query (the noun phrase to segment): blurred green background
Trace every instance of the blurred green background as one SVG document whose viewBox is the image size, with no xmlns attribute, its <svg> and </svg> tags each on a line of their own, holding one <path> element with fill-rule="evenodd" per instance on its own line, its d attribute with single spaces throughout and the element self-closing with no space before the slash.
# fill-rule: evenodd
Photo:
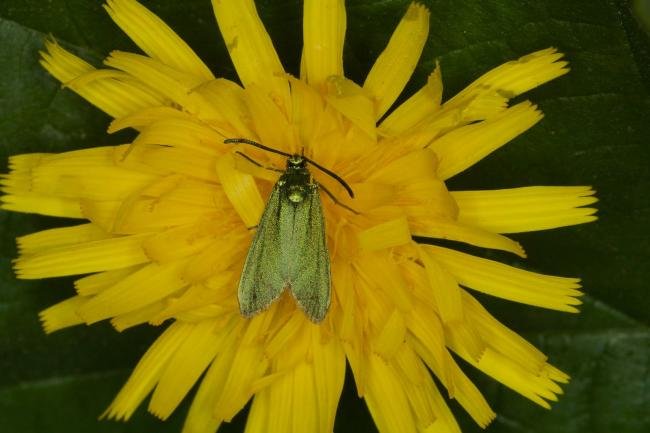
<svg viewBox="0 0 650 433">
<path fill-rule="evenodd" d="M 446 99 L 487 70 L 503 62 L 551 45 L 560 48 L 571 63 L 572 73 L 523 96 L 539 104 L 546 116 L 538 126 L 452 181 L 451 189 L 481 189 L 536 185 L 594 185 L 599 197 L 600 220 L 595 224 L 515 236 L 527 249 L 530 258 L 523 263 L 504 255 L 485 254 L 535 271 L 583 278 L 586 294 L 581 314 L 575 316 L 479 297 L 500 320 L 531 340 L 548 354 L 552 362 L 573 377 L 561 401 L 547 412 L 463 364 L 499 415 L 488 432 L 598 432 L 637 433 L 650 431 L 650 347 L 648 282 L 650 278 L 650 38 L 635 11 L 648 11 L 644 1 L 604 0 L 423 0 L 432 12 L 429 42 L 406 93 L 421 87 L 437 59 L 441 62 Z M 0 212 L 0 430 L 11 433 L 136 432 L 179 432 L 188 406 L 186 402 L 167 423 L 160 422 L 141 408 L 129 424 L 97 420 L 159 330 L 145 327 L 118 334 L 106 324 L 69 329 L 45 337 L 39 326 L 37 312 L 73 293 L 71 280 L 16 281 L 9 266 L 16 254 L 14 236 L 68 223 L 64 220 Z M 107 117 L 59 85 L 40 68 L 37 57 L 46 36 L 52 34 L 65 46 L 98 66 L 111 49 L 136 50 L 102 10 L 99 0 L 1 0 L 0 5 L 0 171 L 5 172 L 7 156 L 27 152 L 58 151 L 125 142 L 131 135 L 106 136 Z M 348 0 L 348 24 L 345 66 L 347 75 L 360 83 L 408 5 L 408 0 Z M 233 79 L 237 78 L 217 29 L 208 0 L 142 1 L 182 35 L 217 74 Z M 301 41 L 301 2 L 296 0 L 263 0 L 256 4 L 288 71 L 297 73 Z M 358 400 L 352 382 L 348 380 L 339 408 L 335 432 L 374 432 L 374 427 L 362 401 Z M 451 405 L 466 433 L 480 431 L 452 400 Z M 231 425 L 225 425 L 221 431 L 242 432 L 245 416 L 240 414 Z"/>
</svg>

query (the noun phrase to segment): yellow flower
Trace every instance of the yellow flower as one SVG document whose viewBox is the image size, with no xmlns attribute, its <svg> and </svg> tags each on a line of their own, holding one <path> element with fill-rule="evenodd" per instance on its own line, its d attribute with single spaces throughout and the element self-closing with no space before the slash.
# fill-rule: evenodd
<svg viewBox="0 0 650 433">
<path fill-rule="evenodd" d="M 428 34 L 429 10 L 413 2 L 361 86 L 345 78 L 342 59 L 346 22 L 344 0 L 304 0 L 304 42 L 299 80 L 285 72 L 251 0 L 213 0 L 216 19 L 243 87 L 215 75 L 170 28 L 135 0 L 109 0 L 105 9 L 145 54 L 114 52 L 105 60 L 106 69 L 97 69 L 49 40 L 41 64 L 62 83 L 114 118 L 108 132 L 131 128 L 139 133 L 133 143 L 54 154 L 27 154 L 11 157 L 9 174 L 2 176 L 3 209 L 79 219 L 77 225 L 47 230 L 18 238 L 20 257 L 14 262 L 18 277 L 28 279 L 81 275 L 74 283 L 78 294 L 40 313 L 46 332 L 108 319 L 118 331 L 144 323 L 169 325 L 146 353 L 104 416 L 127 420 L 150 392 L 149 411 L 165 420 L 204 373 L 183 430 L 188 433 L 211 432 L 252 401 L 246 432 L 331 432 L 348 360 L 358 389 L 381 432 L 456 432 L 460 430 L 431 374 L 480 426 L 485 426 L 496 416 L 482 395 L 462 371 L 452 353 L 544 408 L 557 399 L 568 376 L 547 362 L 545 355 L 490 315 L 472 295 L 473 290 L 521 303 L 567 312 L 577 312 L 580 280 L 533 273 L 441 246 L 415 242 L 412 237 L 451 240 L 526 256 L 521 246 L 503 234 L 547 229 L 593 221 L 593 191 L 588 187 L 537 186 L 485 191 L 448 191 L 444 181 L 466 169 L 540 121 L 543 114 L 528 100 L 511 105 L 508 100 L 569 71 L 555 49 L 543 49 L 490 71 L 443 104 L 440 66 L 416 93 L 391 110 L 417 64 Z M 236 150 L 268 166 L 283 168 L 286 158 L 248 146 L 223 144 L 225 138 L 247 137 L 284 152 L 300 152 L 344 178 L 357 196 L 349 199 L 339 183 L 316 169 L 311 173 L 355 214 L 322 195 L 332 270 L 331 306 L 323 323 L 312 324 L 287 295 L 250 320 L 239 315 L 236 290 L 247 250 L 277 173 L 253 165 Z"/>
</svg>

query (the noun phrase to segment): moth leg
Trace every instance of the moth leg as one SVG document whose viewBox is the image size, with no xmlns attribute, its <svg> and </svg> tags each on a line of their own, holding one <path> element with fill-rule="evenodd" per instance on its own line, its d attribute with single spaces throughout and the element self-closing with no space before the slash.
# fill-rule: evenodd
<svg viewBox="0 0 650 433">
<path fill-rule="evenodd" d="M 265 166 L 261 164 L 245 154 L 239 151 L 235 151 L 235 154 L 236 153 L 250 162 L 259 167 L 272 171 L 281 172 L 279 173 L 284 173 L 284 170 L 278 169 L 274 167 L 271 167 Z"/>
<path fill-rule="evenodd" d="M 344 208 L 357 215 L 361 214 L 360 213 L 339 201 L 325 186 L 319 183 L 318 182 L 318 187 L 323 189 L 322 190 L 334 201 L 334 203 Z"/>
</svg>

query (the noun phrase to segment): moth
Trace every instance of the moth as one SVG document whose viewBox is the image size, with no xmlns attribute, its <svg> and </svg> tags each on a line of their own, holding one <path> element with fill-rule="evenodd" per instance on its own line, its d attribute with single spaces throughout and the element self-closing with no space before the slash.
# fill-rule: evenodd
<svg viewBox="0 0 650 433">
<path fill-rule="evenodd" d="M 326 241 L 325 224 L 319 190 L 323 189 L 336 203 L 355 213 L 352 209 L 339 202 L 326 188 L 314 180 L 306 166 L 310 164 L 337 180 L 353 199 L 353 191 L 340 176 L 302 155 L 286 153 L 243 138 L 224 139 L 224 143 L 238 143 L 247 144 L 288 157 L 285 170 L 268 168 L 282 173 L 273 188 L 259 223 L 244 264 L 238 288 L 238 298 L 241 315 L 250 317 L 264 310 L 280 297 L 285 290 L 289 290 L 297 304 L 312 322 L 317 323 L 323 320 L 329 308 L 331 287 L 330 259 Z M 237 153 L 258 166 L 263 166 L 242 153 Z"/>
</svg>

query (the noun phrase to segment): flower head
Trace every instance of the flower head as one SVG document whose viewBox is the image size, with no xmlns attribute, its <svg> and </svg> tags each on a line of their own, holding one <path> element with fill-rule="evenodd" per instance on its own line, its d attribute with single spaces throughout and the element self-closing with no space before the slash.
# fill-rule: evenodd
<svg viewBox="0 0 650 433">
<path fill-rule="evenodd" d="M 149 411 L 165 420 L 203 374 L 183 431 L 210 433 L 252 401 L 247 432 L 331 432 L 348 361 L 357 386 L 381 432 L 453 432 L 459 429 L 432 374 L 481 427 L 495 418 L 490 406 L 458 365 L 452 353 L 543 407 L 555 400 L 568 376 L 547 362 L 546 356 L 489 314 L 472 295 L 473 291 L 544 308 L 576 313 L 580 295 L 578 279 L 536 274 L 434 243 L 439 238 L 525 256 L 522 246 L 504 234 L 547 229 L 593 221 L 593 191 L 588 187 L 529 186 L 503 190 L 449 191 L 444 183 L 542 120 L 542 113 L 529 101 L 512 104 L 508 100 L 569 71 L 554 48 L 542 50 L 495 68 L 443 104 L 441 71 L 438 65 L 423 86 L 400 105 L 394 105 L 417 64 L 428 34 L 429 10 L 413 2 L 361 85 L 344 77 L 343 48 L 346 26 L 344 0 L 305 0 L 300 79 L 285 72 L 251 0 L 213 0 L 214 12 L 242 85 L 216 76 L 169 27 L 135 0 L 107 0 L 106 11 L 145 54 L 112 52 L 99 70 L 49 40 L 41 64 L 62 83 L 114 118 L 108 132 L 131 128 L 138 132 L 133 143 L 54 154 L 28 154 L 11 157 L 9 174 L 2 176 L 3 209 L 78 219 L 76 224 L 19 237 L 20 256 L 14 264 L 18 277 L 29 279 L 76 275 L 76 295 L 40 313 L 46 333 L 74 325 L 109 320 L 118 331 L 141 324 L 169 324 L 145 355 L 104 415 L 127 420 L 150 392 Z M 224 138 L 246 137 L 283 152 L 301 154 L 345 179 L 356 195 L 349 198 L 341 182 L 316 169 L 310 172 L 334 197 L 322 196 L 332 279 L 331 304 L 324 320 L 314 325 L 286 294 L 252 319 L 241 317 L 236 293 L 245 255 L 278 173 L 265 167 L 284 168 L 286 157 L 251 146 L 224 143 Z"/>
</svg>

